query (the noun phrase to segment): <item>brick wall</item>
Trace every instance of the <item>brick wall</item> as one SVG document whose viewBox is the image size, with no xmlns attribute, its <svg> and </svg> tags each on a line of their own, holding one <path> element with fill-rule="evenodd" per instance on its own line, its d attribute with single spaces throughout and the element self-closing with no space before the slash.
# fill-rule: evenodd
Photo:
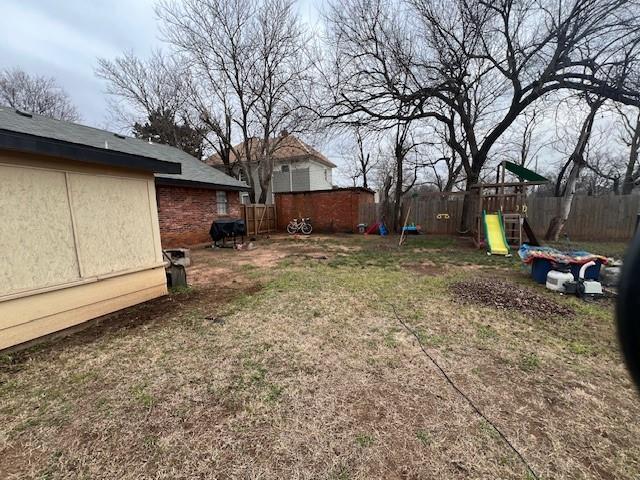
<svg viewBox="0 0 640 480">
<path fill-rule="evenodd" d="M 357 228 L 360 203 L 374 203 L 374 192 L 361 188 L 342 188 L 338 189 L 306 192 L 276 193 L 275 200 L 278 222 L 278 230 L 285 230 L 289 221 L 294 218 L 309 217 L 313 226 L 314 231 L 332 233 L 355 232 Z"/>
<path fill-rule="evenodd" d="M 237 191 L 227 191 L 228 209 L 228 215 L 222 217 L 217 214 L 216 191 L 208 189 L 180 187 L 163 185 L 156 185 L 156 190 L 161 240 L 163 248 L 180 247 L 187 247 L 211 242 L 209 231 L 214 218 L 241 218 L 239 194 Z"/>
</svg>

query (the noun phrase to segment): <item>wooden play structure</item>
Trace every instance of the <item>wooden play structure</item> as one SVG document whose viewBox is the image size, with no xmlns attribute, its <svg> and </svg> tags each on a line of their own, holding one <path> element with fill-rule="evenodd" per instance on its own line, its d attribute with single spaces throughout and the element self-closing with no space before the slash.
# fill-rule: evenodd
<svg viewBox="0 0 640 480">
<path fill-rule="evenodd" d="M 487 246 L 490 253 L 505 254 L 503 249 L 508 249 L 508 245 L 522 245 L 525 236 L 529 245 L 539 245 L 534 233 L 527 220 L 527 188 L 549 182 L 546 178 L 529 169 L 508 161 L 503 161 L 497 166 L 496 183 L 479 183 L 472 186 L 472 190 L 476 198 L 474 202 L 475 216 L 472 233 L 474 242 L 478 247 Z M 507 182 L 504 177 L 507 170 L 517 177 L 519 181 Z M 500 244 L 496 248 L 495 243 Z"/>
</svg>

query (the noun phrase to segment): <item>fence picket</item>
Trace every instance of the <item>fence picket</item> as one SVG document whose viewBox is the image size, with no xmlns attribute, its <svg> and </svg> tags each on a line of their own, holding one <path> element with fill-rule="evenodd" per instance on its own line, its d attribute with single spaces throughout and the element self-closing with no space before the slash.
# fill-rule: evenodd
<svg viewBox="0 0 640 480">
<path fill-rule="evenodd" d="M 579 196 L 574 199 L 571 214 L 563 231 L 570 239 L 610 241 L 631 239 L 634 231 L 637 216 L 640 212 L 640 196 L 636 195 L 596 197 Z M 403 209 L 404 214 L 409 203 L 413 202 L 412 210 L 409 216 L 409 223 L 420 224 L 424 232 L 434 234 L 455 234 L 460 227 L 464 192 L 458 192 L 450 194 L 431 194 L 405 202 Z M 527 197 L 527 214 L 529 222 L 537 236 L 541 237 L 545 234 L 549 223 L 558 210 L 561 199 L 556 197 Z M 370 225 L 382 218 L 381 204 L 360 204 L 359 221 Z M 449 214 L 448 219 L 442 214 Z M 390 218 L 387 212 L 386 218 Z"/>
</svg>

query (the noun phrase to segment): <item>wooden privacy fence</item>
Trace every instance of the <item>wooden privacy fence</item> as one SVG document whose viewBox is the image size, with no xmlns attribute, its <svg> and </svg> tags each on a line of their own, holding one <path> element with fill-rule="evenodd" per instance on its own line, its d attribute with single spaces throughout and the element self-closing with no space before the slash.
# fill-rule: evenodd
<svg viewBox="0 0 640 480">
<path fill-rule="evenodd" d="M 255 204 L 251 204 L 245 205 L 241 205 L 242 216 L 245 222 L 245 224 L 247 235 L 255 235 L 275 232 L 277 227 L 277 222 L 276 209 L 275 205 Z"/>
<path fill-rule="evenodd" d="M 574 198 L 570 215 L 563 231 L 570 239 L 607 241 L 631 239 L 635 230 L 637 216 L 640 211 L 640 196 L 634 195 L 626 195 L 624 196 L 606 196 L 601 197 L 579 196 Z M 561 199 L 556 197 L 532 197 L 527 200 L 528 209 L 527 213 L 529 222 L 537 235 L 541 238 L 545 233 L 551 219 L 557 211 Z"/>
<path fill-rule="evenodd" d="M 409 223 L 415 223 L 421 226 L 426 233 L 445 235 L 457 233 L 459 229 L 465 192 L 455 192 L 453 193 L 422 196 L 416 199 L 405 200 L 403 207 L 402 220 L 406 219 L 407 207 L 411 204 L 411 211 L 409 215 Z M 378 203 L 361 205 L 359 222 L 370 225 L 383 218 L 389 224 L 392 218 L 393 204 L 390 204 L 387 212 L 382 212 L 382 204 Z"/>
<path fill-rule="evenodd" d="M 640 196 L 635 195 L 598 197 L 578 196 L 574 198 L 571 214 L 563 231 L 570 239 L 606 241 L 628 240 L 632 237 L 640 208 Z M 466 192 L 454 192 L 447 194 L 430 194 L 421 196 L 415 199 L 406 199 L 403 206 L 403 221 L 406 214 L 408 205 L 412 205 L 408 223 L 420 224 L 425 233 L 446 235 L 458 233 L 461 224 L 462 208 Z M 527 200 L 527 214 L 528 220 L 535 233 L 539 238 L 543 237 L 551 219 L 557 212 L 561 199 L 556 197 L 536 197 L 530 196 Z M 359 221 L 370 225 L 383 217 L 380 203 L 360 205 Z M 390 224 L 391 213 L 387 213 L 385 217 Z"/>
</svg>

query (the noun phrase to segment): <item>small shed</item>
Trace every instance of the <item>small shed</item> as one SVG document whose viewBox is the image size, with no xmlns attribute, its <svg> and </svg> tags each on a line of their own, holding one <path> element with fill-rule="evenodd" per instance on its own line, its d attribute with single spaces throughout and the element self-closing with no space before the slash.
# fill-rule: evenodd
<svg viewBox="0 0 640 480">
<path fill-rule="evenodd" d="M 89 127 L 0 107 L 0 208 L 3 217 L 0 226 L 0 247 L 3 263 L 0 273 L 0 350 L 14 346 L 79 325 L 88 320 L 167 294 L 161 246 L 156 200 L 154 173 L 180 174 L 181 165 L 158 158 L 146 142 Z"/>
<path fill-rule="evenodd" d="M 323 190 L 299 192 L 290 192 L 276 193 L 275 198 L 278 226 L 278 230 L 285 230 L 288 223 L 292 218 L 310 217 L 315 232 L 338 233 L 353 233 L 357 231 L 359 217 L 360 205 L 374 203 L 375 192 L 369 189 L 361 187 L 350 187 L 348 188 L 336 188 L 329 190 Z"/>
</svg>

